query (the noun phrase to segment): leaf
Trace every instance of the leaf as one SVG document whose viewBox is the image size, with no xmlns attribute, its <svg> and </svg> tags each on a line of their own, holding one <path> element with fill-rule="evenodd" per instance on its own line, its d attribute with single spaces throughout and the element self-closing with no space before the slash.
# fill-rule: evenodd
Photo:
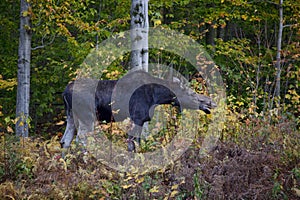
<svg viewBox="0 0 300 200">
<path fill-rule="evenodd" d="M 247 20 L 248 16 L 247 15 L 243 15 L 240 17 L 244 20 Z"/>
<path fill-rule="evenodd" d="M 20 127 L 24 126 L 24 122 L 22 121 L 20 121 L 19 124 Z"/>
<path fill-rule="evenodd" d="M 300 197 L 300 189 L 294 188 L 291 189 L 295 192 L 296 196 Z"/>
<path fill-rule="evenodd" d="M 49 153 L 47 148 L 47 144 L 45 141 L 43 146 L 44 148 L 44 152 L 47 157 L 50 158 L 50 153 Z"/>
<path fill-rule="evenodd" d="M 180 184 L 175 184 L 177 185 L 174 185 L 170 188 L 173 190 L 174 190 L 178 189 L 179 185 Z"/>
<path fill-rule="evenodd" d="M 140 178 L 135 181 L 136 183 L 140 183 L 144 182 L 144 177 L 142 177 Z"/>
<path fill-rule="evenodd" d="M 32 29 L 31 28 L 29 25 L 24 25 L 24 29 L 28 31 Z"/>
<path fill-rule="evenodd" d="M 155 27 L 162 24 L 161 20 L 157 19 L 158 20 L 154 20 L 154 27 Z"/>
<path fill-rule="evenodd" d="M 60 157 L 59 162 L 63 163 L 64 170 L 67 171 L 67 165 L 64 159 L 62 157 L 61 159 Z"/>
<path fill-rule="evenodd" d="M 15 200 L 15 198 L 11 195 L 6 195 L 4 196 L 13 200 Z"/>
<path fill-rule="evenodd" d="M 129 176 L 123 181 L 128 181 L 134 178 L 135 177 Z"/>
<path fill-rule="evenodd" d="M 157 186 L 155 186 L 148 191 L 151 193 L 156 193 L 160 191 L 158 189 L 160 188 Z"/>
<path fill-rule="evenodd" d="M 10 121 L 10 117 L 7 117 L 3 120 L 7 123 Z"/>
<path fill-rule="evenodd" d="M 122 187 L 123 189 L 127 189 L 133 186 L 131 185 L 133 184 L 129 184 L 127 185 L 123 185 Z"/>
<path fill-rule="evenodd" d="M 174 191 L 172 191 L 170 195 L 171 198 L 174 198 L 176 194 L 180 193 L 176 190 Z"/>
<path fill-rule="evenodd" d="M 27 162 L 32 163 L 33 161 L 31 157 L 25 157 L 23 158 L 24 162 Z"/>
<path fill-rule="evenodd" d="M 9 133 L 13 133 L 14 132 L 12 128 L 9 126 L 7 126 L 7 132 Z"/>
<path fill-rule="evenodd" d="M 63 125 L 64 123 L 64 121 L 60 121 L 55 124 L 57 125 Z"/>
<path fill-rule="evenodd" d="M 23 11 L 22 14 L 23 17 L 27 17 L 29 14 L 29 12 L 27 11 Z"/>
</svg>

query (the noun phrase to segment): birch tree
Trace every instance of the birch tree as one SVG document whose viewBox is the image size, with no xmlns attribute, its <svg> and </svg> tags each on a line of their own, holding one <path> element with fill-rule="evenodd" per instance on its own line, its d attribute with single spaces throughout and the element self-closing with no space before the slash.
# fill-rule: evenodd
<svg viewBox="0 0 300 200">
<path fill-rule="evenodd" d="M 131 41 L 132 45 L 131 58 L 131 69 L 142 69 L 146 71 L 148 71 L 148 32 L 149 28 L 148 13 L 148 0 L 132 0 L 131 11 Z"/>
<path fill-rule="evenodd" d="M 148 0 L 132 0 L 131 9 L 131 46 L 132 44 L 131 51 L 131 69 L 135 69 L 142 70 L 148 72 L 148 61 L 149 57 L 148 48 L 148 33 L 149 29 L 148 10 Z M 148 122 L 145 122 L 142 131 L 142 135 L 148 135 L 149 131 L 148 126 Z"/>
<path fill-rule="evenodd" d="M 17 122 L 16 123 L 16 136 L 28 137 L 29 119 L 30 84 L 30 73 L 31 51 L 31 45 L 32 33 L 30 21 L 30 5 L 29 1 L 25 0 L 21 0 L 20 15 L 20 31 L 18 53 L 18 60 L 17 91 L 16 115 Z"/>
<path fill-rule="evenodd" d="M 274 94 L 273 98 L 275 98 L 277 102 L 277 106 L 281 105 L 280 104 L 280 87 L 281 69 L 281 49 L 282 41 L 283 23 L 283 0 L 280 0 L 279 3 L 279 26 L 277 42 L 276 62 L 275 64 L 276 72 L 275 80 L 276 84 L 275 85 Z M 273 101 L 272 102 L 273 104 Z"/>
</svg>

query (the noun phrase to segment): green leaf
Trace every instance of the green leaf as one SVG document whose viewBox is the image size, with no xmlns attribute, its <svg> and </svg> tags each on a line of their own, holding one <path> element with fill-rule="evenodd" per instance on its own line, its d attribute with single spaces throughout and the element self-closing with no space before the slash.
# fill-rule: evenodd
<svg viewBox="0 0 300 200">
<path fill-rule="evenodd" d="M 23 11 L 22 14 L 23 17 L 25 17 L 29 16 L 29 12 L 27 11 Z"/>
<path fill-rule="evenodd" d="M 9 116 L 7 117 L 3 120 L 7 123 L 9 123 L 11 120 Z"/>
</svg>

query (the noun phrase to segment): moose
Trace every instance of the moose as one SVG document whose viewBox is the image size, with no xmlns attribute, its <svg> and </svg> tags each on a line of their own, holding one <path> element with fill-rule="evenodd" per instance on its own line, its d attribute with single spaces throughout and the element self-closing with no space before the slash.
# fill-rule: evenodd
<svg viewBox="0 0 300 200">
<path fill-rule="evenodd" d="M 210 113 L 210 109 L 215 108 L 216 104 L 210 97 L 198 94 L 188 87 L 184 87 L 180 80 L 174 81 L 165 80 L 151 76 L 150 74 L 141 70 L 137 70 L 129 74 L 118 80 L 105 80 L 79 79 L 68 84 L 63 93 L 63 99 L 65 107 L 67 119 L 67 126 L 61 141 L 60 141 L 62 148 L 69 148 L 77 129 L 77 137 L 85 146 L 84 137 L 88 132 L 93 131 L 95 121 L 102 122 L 111 122 L 122 121 L 129 117 L 133 123 L 133 127 L 127 133 L 128 152 L 133 152 L 136 150 L 134 140 L 140 144 L 140 137 L 144 123 L 151 120 L 156 105 L 169 104 L 178 108 L 179 110 L 186 109 L 201 110 L 208 114 Z"/>
</svg>

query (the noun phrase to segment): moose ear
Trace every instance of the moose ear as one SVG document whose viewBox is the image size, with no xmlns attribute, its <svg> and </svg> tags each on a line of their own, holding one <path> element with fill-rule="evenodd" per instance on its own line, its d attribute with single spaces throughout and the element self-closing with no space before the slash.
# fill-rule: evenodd
<svg viewBox="0 0 300 200">
<path fill-rule="evenodd" d="M 179 85 L 181 89 L 185 89 L 185 87 L 182 81 L 177 77 L 173 77 L 173 82 Z"/>
<path fill-rule="evenodd" d="M 173 82 L 178 83 L 180 83 L 181 82 L 179 78 L 175 77 L 173 77 Z"/>
</svg>

